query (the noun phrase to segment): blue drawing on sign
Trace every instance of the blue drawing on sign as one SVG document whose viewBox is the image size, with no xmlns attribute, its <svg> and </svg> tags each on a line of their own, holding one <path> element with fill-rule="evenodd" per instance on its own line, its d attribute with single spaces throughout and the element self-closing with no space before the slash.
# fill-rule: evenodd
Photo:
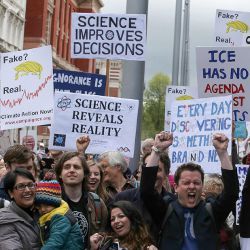
<svg viewBox="0 0 250 250">
<path fill-rule="evenodd" d="M 114 38 L 114 32 L 110 30 L 108 30 L 105 35 L 106 39 L 111 40 Z"/>
<path fill-rule="evenodd" d="M 57 107 L 62 109 L 64 111 L 68 108 L 70 108 L 71 100 L 65 96 L 63 97 L 58 100 Z"/>
<path fill-rule="evenodd" d="M 63 147 L 65 146 L 66 136 L 65 134 L 54 134 L 54 138 L 53 143 L 54 146 L 59 146 Z"/>
</svg>

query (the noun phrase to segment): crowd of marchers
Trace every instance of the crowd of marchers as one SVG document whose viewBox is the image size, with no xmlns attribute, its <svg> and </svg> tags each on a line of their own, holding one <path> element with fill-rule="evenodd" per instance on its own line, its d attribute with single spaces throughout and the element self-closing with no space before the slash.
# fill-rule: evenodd
<svg viewBox="0 0 250 250">
<path fill-rule="evenodd" d="M 107 151 L 99 155 L 84 154 L 90 142 L 90 138 L 86 135 L 79 137 L 76 141 L 77 152 L 68 152 L 49 150 L 41 142 L 36 153 L 32 152 L 29 148 L 23 145 L 10 146 L 0 160 L 0 249 L 10 250 L 14 249 L 37 250 L 57 249 L 74 250 L 86 249 L 95 250 L 207 250 L 250 250 L 250 169 L 248 171 L 242 193 L 242 200 L 240 216 L 238 225 L 236 225 L 236 202 L 239 196 L 239 182 L 235 165 L 239 163 L 236 144 L 232 141 L 232 155 L 228 155 L 229 139 L 223 134 L 219 133 L 213 134 L 213 145 L 218 155 L 221 167 L 221 174 L 205 174 L 201 166 L 193 162 L 184 163 L 171 175 L 171 166 L 168 151 L 173 142 L 173 134 L 166 132 L 157 133 L 154 139 L 146 139 L 141 146 L 141 158 L 133 173 L 128 166 L 128 159 L 117 151 Z M 243 164 L 249 164 L 247 155 L 243 159 Z"/>
</svg>

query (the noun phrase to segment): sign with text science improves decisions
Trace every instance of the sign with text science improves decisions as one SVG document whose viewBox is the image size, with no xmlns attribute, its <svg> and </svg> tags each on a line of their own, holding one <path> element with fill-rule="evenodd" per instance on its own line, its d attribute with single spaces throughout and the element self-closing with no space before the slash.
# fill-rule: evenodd
<svg viewBox="0 0 250 250">
<path fill-rule="evenodd" d="M 198 97 L 198 93 L 197 88 L 189 86 L 178 86 L 168 85 L 166 89 L 165 108 L 165 115 L 164 130 L 166 131 L 170 131 L 171 110 L 171 105 L 173 101 L 178 100 L 184 100 L 193 99 Z"/>
<path fill-rule="evenodd" d="M 49 145 L 49 149 L 75 151 L 76 147 L 75 143 L 77 138 L 84 134 L 89 136 L 91 140 L 90 144 L 87 149 L 86 153 L 99 154 L 109 150 L 117 150 L 129 157 L 134 157 L 134 148 L 139 100 L 128 99 L 73 93 L 59 92 L 55 92 L 54 113 L 54 119 L 51 127 Z"/>
<path fill-rule="evenodd" d="M 214 133 L 224 133 L 229 139 L 228 152 L 231 156 L 232 114 L 232 96 L 222 96 L 224 97 L 219 97 L 196 99 L 181 101 L 177 101 L 173 102 L 171 110 L 171 131 L 173 134 L 173 143 L 170 148 L 171 170 L 175 171 L 177 167 L 184 163 L 191 162 L 195 162 L 201 165 L 206 173 L 221 173 L 220 166 L 221 165 L 216 151 L 212 142 Z"/>
<path fill-rule="evenodd" d="M 214 36 L 216 46 L 249 46 L 250 44 L 250 12 L 245 12 L 226 10 L 217 9 L 216 11 L 215 28 L 215 38 Z"/>
<path fill-rule="evenodd" d="M 250 98 L 247 98 L 250 88 L 249 80 L 250 68 L 249 60 L 250 56 L 250 47 L 196 47 L 198 88 L 199 98 L 217 96 L 228 95 L 233 94 L 233 121 L 250 121 Z"/>
<path fill-rule="evenodd" d="M 27 50 L 10 52 L 1 54 L 0 71 L 1 79 L 1 98 L 0 102 L 1 110 L 1 130 L 19 128 L 27 126 L 34 126 L 50 124 L 52 116 L 54 99 L 53 94 L 53 79 L 52 56 L 51 46 L 41 47 Z"/>
<path fill-rule="evenodd" d="M 89 13 L 72 13 L 71 47 L 71 58 L 94 58 L 111 59 L 118 60 L 116 59 L 132 60 L 145 61 L 146 29 L 146 14 L 111 14 Z"/>
<path fill-rule="evenodd" d="M 75 93 L 90 94 L 101 95 L 105 95 L 106 80 L 106 76 L 104 75 L 95 74 L 82 72 L 73 71 L 69 71 L 54 69 L 53 71 L 53 75 L 54 87 L 55 91 L 70 92 Z"/>
</svg>

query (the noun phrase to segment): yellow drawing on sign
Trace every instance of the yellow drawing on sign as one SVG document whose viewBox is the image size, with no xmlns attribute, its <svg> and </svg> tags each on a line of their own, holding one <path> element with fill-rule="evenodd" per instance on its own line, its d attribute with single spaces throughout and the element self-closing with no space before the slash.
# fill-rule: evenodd
<svg viewBox="0 0 250 250">
<path fill-rule="evenodd" d="M 193 99 L 193 97 L 188 95 L 183 95 L 178 97 L 177 96 L 176 100 L 188 100 Z"/>
<path fill-rule="evenodd" d="M 241 21 L 232 21 L 230 22 L 229 22 L 225 25 L 227 25 L 226 33 L 228 33 L 230 31 L 239 31 L 243 33 L 247 33 L 249 28 L 247 24 Z"/>
<path fill-rule="evenodd" d="M 24 62 L 19 65 L 15 67 L 16 74 L 15 75 L 15 79 L 16 81 L 19 77 L 20 76 L 28 75 L 30 73 L 36 75 L 38 75 L 39 79 L 41 78 L 41 73 L 43 69 L 43 67 L 38 63 L 34 61 L 26 61 L 28 62 Z M 22 75 L 19 75 L 20 74 Z"/>
</svg>

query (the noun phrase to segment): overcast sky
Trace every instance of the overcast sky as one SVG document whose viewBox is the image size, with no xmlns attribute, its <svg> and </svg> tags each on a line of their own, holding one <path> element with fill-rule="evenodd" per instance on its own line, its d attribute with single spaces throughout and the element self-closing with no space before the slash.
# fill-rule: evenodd
<svg viewBox="0 0 250 250">
<path fill-rule="evenodd" d="M 153 77 L 157 72 L 163 72 L 171 77 L 172 71 L 174 26 L 175 4 L 176 0 L 149 0 L 148 13 L 148 26 L 147 49 L 145 79 L 147 81 Z M 214 28 L 216 9 L 220 9 L 250 12 L 250 7 L 249 0 L 190 0 L 190 62 L 189 66 L 190 70 L 190 85 L 196 85 L 196 81 L 195 48 L 198 46 L 214 46 L 213 42 Z M 126 0 L 103 0 L 105 6 L 101 12 L 106 13 L 126 13 Z"/>
</svg>

